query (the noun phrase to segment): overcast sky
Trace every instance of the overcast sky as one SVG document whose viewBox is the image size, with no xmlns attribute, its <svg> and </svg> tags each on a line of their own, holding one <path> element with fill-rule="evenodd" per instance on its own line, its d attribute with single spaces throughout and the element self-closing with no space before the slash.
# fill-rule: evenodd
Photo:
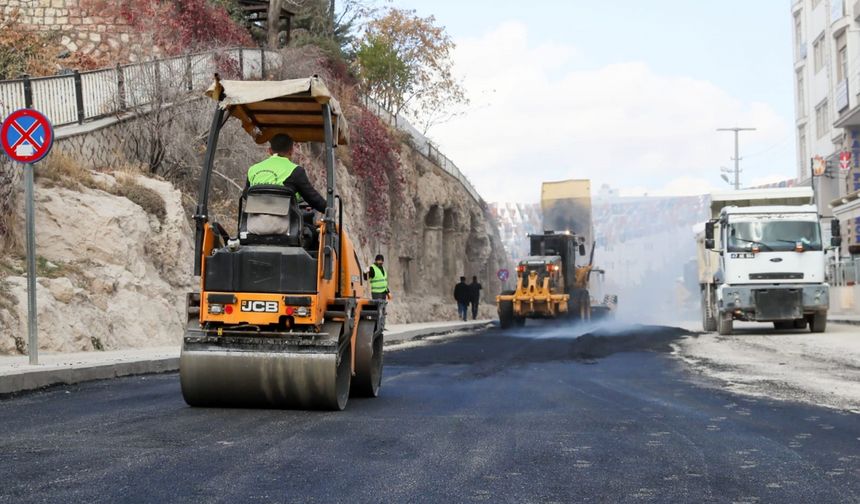
<svg viewBox="0 0 860 504">
<path fill-rule="evenodd" d="M 621 189 L 623 194 L 696 194 L 729 187 L 720 179 L 720 166 L 732 167 L 733 143 L 731 134 L 714 132 L 716 127 L 751 126 L 759 130 L 741 135 L 742 183 L 750 185 L 795 177 L 795 158 L 790 5 L 787 0 L 586 0 L 513 2 L 496 0 L 393 0 L 395 6 L 416 9 L 420 15 L 434 15 L 456 40 L 455 64 L 473 102 L 469 114 L 431 129 L 430 135 L 461 168 L 488 201 L 537 202 L 541 181 L 590 177 L 596 190 L 604 182 Z"/>
</svg>

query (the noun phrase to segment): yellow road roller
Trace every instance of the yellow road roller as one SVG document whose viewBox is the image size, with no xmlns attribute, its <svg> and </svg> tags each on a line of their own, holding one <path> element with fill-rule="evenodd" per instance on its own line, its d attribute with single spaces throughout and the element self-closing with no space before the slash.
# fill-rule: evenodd
<svg viewBox="0 0 860 504">
<path fill-rule="evenodd" d="M 194 272 L 200 279 L 200 290 L 187 295 L 188 322 L 180 357 L 180 379 L 183 398 L 190 406 L 213 406 L 343 410 L 350 396 L 376 397 L 380 391 L 383 363 L 384 300 L 371 300 L 369 285 L 343 222 L 343 201 L 335 192 L 334 148 L 348 142 L 348 126 L 338 103 L 320 77 L 277 81 L 223 81 L 217 78 L 205 94 L 216 101 L 205 154 L 195 215 L 196 226 Z M 239 200 L 237 235 L 231 236 L 222 224 L 211 220 L 208 210 L 210 183 L 221 130 L 228 121 L 237 120 L 255 143 L 264 144 L 278 134 L 287 134 L 297 142 L 323 143 L 326 173 L 326 212 L 322 215 L 300 205 L 297 198 L 286 186 L 257 185 L 246 188 Z M 279 209 L 289 222 L 287 233 L 256 235 L 247 231 L 249 209 L 262 207 Z"/>
</svg>

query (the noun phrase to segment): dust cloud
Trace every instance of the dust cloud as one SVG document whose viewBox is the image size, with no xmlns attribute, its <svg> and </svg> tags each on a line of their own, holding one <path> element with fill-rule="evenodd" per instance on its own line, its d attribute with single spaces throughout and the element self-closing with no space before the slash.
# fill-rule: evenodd
<svg viewBox="0 0 860 504">
<path fill-rule="evenodd" d="M 616 320 L 629 323 L 653 323 L 666 324 L 699 318 L 699 300 L 697 276 L 695 239 L 692 227 L 707 218 L 707 197 L 651 197 L 629 198 L 614 197 L 596 200 L 594 208 L 595 235 L 597 242 L 595 265 L 606 272 L 604 276 L 598 275 L 592 282 L 593 296 L 599 299 L 606 294 L 617 294 L 619 301 Z"/>
</svg>

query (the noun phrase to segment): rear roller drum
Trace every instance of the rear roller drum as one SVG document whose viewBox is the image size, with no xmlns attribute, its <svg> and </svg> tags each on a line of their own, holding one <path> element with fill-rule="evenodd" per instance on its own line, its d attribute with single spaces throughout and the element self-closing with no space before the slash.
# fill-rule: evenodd
<svg viewBox="0 0 860 504">
<path fill-rule="evenodd" d="M 376 328 L 377 324 L 375 320 L 361 320 L 358 327 L 356 346 L 355 376 L 353 380 L 351 392 L 353 397 L 378 397 L 381 384 L 383 365 L 383 337 L 382 333 L 376 334 Z"/>
</svg>

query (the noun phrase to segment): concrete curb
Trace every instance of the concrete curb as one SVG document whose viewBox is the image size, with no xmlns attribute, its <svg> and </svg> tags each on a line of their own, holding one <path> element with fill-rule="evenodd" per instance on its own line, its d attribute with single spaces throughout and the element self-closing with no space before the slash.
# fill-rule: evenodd
<svg viewBox="0 0 860 504">
<path fill-rule="evenodd" d="M 55 368 L 26 370 L 22 372 L 0 376 L 0 396 L 57 385 L 68 385 L 88 381 L 109 379 L 133 375 L 162 373 L 178 370 L 179 364 L 179 356 L 159 358 L 135 360 L 124 362 L 116 362 L 101 364 L 92 364 Z"/>
<path fill-rule="evenodd" d="M 130 358 L 116 362 L 64 363 L 51 364 L 32 369 L 23 367 L 0 373 L 0 396 L 35 390 L 56 385 L 69 385 L 88 381 L 112 379 L 126 376 L 174 372 L 179 369 L 179 355 L 169 356 Z M 396 331 L 386 335 L 386 345 L 401 343 L 412 340 L 470 329 L 480 330 L 490 326 L 491 322 L 480 322 L 449 324 Z"/>
<path fill-rule="evenodd" d="M 854 319 L 827 318 L 829 323 L 848 325 L 860 325 L 860 320 Z"/>
<path fill-rule="evenodd" d="M 429 337 L 442 335 L 465 330 L 478 330 L 487 328 L 491 326 L 493 322 L 487 321 L 480 321 L 476 322 L 466 322 L 459 324 L 452 324 L 443 326 L 424 328 L 418 328 L 385 335 L 385 346 L 401 343 L 407 341 Z"/>
</svg>

